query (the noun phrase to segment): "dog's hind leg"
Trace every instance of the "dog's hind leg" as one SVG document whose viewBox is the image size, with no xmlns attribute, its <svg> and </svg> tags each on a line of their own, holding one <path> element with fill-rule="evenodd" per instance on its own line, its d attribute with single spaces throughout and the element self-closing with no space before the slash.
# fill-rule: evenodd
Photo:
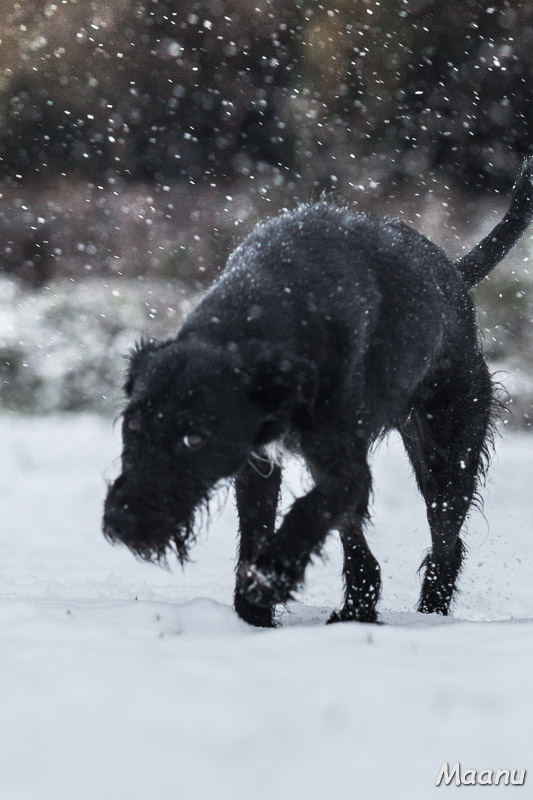
<svg viewBox="0 0 533 800">
<path fill-rule="evenodd" d="M 432 549 L 423 561 L 424 577 L 418 608 L 421 612 L 447 615 L 456 587 L 457 578 L 462 564 L 465 549 L 460 534 L 464 521 L 475 498 L 480 476 L 483 472 L 487 455 L 487 442 L 490 426 L 493 401 L 491 381 L 485 363 L 480 357 L 473 367 L 448 376 L 442 384 L 437 383 L 436 396 L 422 409 L 413 414 L 406 424 L 400 426 L 400 431 L 415 473 L 419 487 L 425 499 L 432 540 Z"/>
<path fill-rule="evenodd" d="M 367 544 L 364 534 L 363 523 L 366 513 L 366 506 L 364 510 L 358 509 L 357 516 L 349 518 L 339 526 L 344 555 L 343 575 L 344 583 L 344 606 L 337 612 L 333 612 L 327 623 L 346 621 L 377 622 L 376 606 L 380 594 L 381 584 L 380 567 Z"/>
<path fill-rule="evenodd" d="M 239 521 L 240 538 L 237 562 L 237 581 L 234 598 L 235 609 L 239 617 L 250 624 L 259 627 L 274 627 L 274 607 L 260 607 L 249 602 L 239 590 L 239 581 L 240 569 L 243 564 L 253 562 L 262 541 L 270 539 L 274 532 L 277 506 L 281 487 L 281 469 L 279 465 L 260 462 L 257 466 L 249 461 L 235 478 L 235 487 Z"/>
</svg>

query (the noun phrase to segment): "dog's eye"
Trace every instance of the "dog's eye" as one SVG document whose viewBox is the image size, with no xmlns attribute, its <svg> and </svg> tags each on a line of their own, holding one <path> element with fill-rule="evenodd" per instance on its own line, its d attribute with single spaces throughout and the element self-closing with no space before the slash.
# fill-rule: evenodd
<svg viewBox="0 0 533 800">
<path fill-rule="evenodd" d="M 199 449 L 206 443 L 207 439 L 204 435 L 197 433 L 190 433 L 182 437 L 180 444 L 185 448 L 189 450 L 195 450 Z"/>
<path fill-rule="evenodd" d="M 137 432 L 140 430 L 141 426 L 140 418 L 136 415 L 133 415 L 127 418 L 126 423 L 128 430 L 132 432 Z"/>
</svg>

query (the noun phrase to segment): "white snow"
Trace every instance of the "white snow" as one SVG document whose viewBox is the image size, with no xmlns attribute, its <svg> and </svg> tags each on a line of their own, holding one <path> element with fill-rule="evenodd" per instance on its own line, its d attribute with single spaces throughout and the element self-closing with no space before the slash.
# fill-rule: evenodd
<svg viewBox="0 0 533 800">
<path fill-rule="evenodd" d="M 533 779 L 533 623 L 532 438 L 510 433 L 497 443 L 498 452 L 485 495 L 485 516 L 474 513 L 467 537 L 469 553 L 453 618 L 424 617 L 413 612 L 421 579 L 415 574 L 429 540 L 422 503 L 397 441 L 383 446 L 375 459 L 375 519 L 368 538 L 383 570 L 382 626 L 322 624 L 340 599 L 340 552 L 334 536 L 328 548 L 329 559 L 310 568 L 305 590 L 274 631 L 253 630 L 237 619 L 231 607 L 236 521 L 231 498 L 193 553 L 197 563 L 169 572 L 135 561 L 128 551 L 107 545 L 99 531 L 105 480 L 120 449 L 118 431 L 108 421 L 86 416 L 33 419 L 0 416 L 2 523 L 0 534 L 0 796 L 6 800 L 123 800 L 209 799 L 276 800 L 429 798 L 443 762 L 460 761 L 462 769 L 529 769 L 522 797 Z M 471 787 L 467 796 L 482 797 L 482 787 Z M 439 787 L 442 796 L 458 788 Z"/>
</svg>

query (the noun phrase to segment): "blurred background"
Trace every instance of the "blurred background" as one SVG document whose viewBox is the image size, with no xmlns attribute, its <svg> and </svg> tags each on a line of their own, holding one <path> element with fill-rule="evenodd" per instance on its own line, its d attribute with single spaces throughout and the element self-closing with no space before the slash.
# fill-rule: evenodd
<svg viewBox="0 0 533 800">
<path fill-rule="evenodd" d="M 114 414 L 119 407 L 125 353 L 140 334 L 174 335 L 183 317 L 222 268 L 230 250 L 258 220 L 325 192 L 362 210 L 402 217 L 457 257 L 485 234 L 503 214 L 522 158 L 533 152 L 533 3 L 512 1 L 442 0 L 144 0 L 21 0 L 0 5 L 0 405 L 25 413 L 88 409 Z M 504 264 L 476 290 L 487 356 L 508 394 L 506 424 L 530 429 L 533 412 L 533 235 L 526 235 Z"/>
</svg>

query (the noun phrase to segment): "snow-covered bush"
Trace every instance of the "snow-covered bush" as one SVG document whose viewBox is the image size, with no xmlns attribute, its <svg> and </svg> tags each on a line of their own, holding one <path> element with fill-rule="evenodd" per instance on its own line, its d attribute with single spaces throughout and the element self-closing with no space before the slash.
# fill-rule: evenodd
<svg viewBox="0 0 533 800">
<path fill-rule="evenodd" d="M 176 332 L 183 317 L 193 305 L 194 295 L 182 285 L 149 282 L 142 279 L 134 280 L 116 279 L 108 281 L 59 282 L 36 292 L 29 292 L 14 281 L 5 277 L 0 280 L 0 405 L 8 409 L 26 412 L 47 412 L 64 410 L 87 409 L 113 413 L 119 409 L 125 365 L 124 355 L 140 335 L 164 337 Z"/>
</svg>

